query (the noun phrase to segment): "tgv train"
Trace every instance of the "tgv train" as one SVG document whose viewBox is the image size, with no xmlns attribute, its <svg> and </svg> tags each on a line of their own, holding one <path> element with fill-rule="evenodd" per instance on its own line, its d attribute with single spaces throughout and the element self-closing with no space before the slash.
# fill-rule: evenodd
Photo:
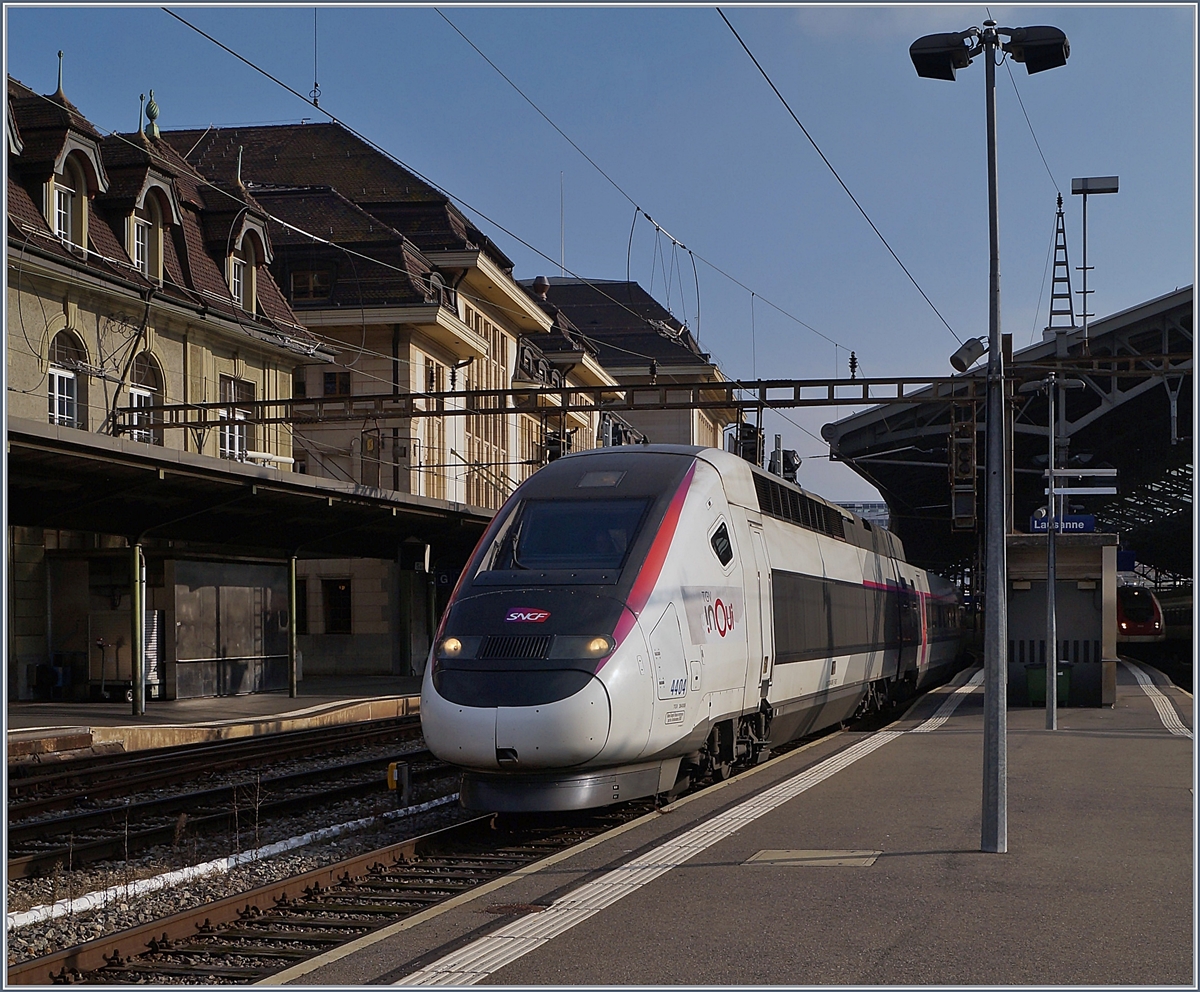
<svg viewBox="0 0 1200 992">
<path fill-rule="evenodd" d="M 435 640 L 422 684 L 421 715 L 426 744 L 436 756 L 464 769 L 460 800 L 466 808 L 500 811 L 562 810 L 593 807 L 656 793 L 675 793 L 700 776 L 725 778 L 734 766 L 759 761 L 773 744 L 808 734 L 949 676 L 959 654 L 959 597 L 950 583 L 906 563 L 900 540 L 879 527 L 719 449 L 651 444 L 598 449 L 557 459 L 522 484 L 496 515 L 458 581 Z"/>
</svg>

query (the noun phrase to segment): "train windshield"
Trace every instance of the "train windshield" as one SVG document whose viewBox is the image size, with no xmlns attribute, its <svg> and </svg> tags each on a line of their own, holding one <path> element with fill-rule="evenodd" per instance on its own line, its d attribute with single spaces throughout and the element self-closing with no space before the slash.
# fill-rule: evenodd
<svg viewBox="0 0 1200 992">
<path fill-rule="evenodd" d="M 618 570 L 622 568 L 651 502 L 649 498 L 564 500 L 526 499 L 512 512 L 483 558 L 478 573 L 497 571 L 585 569 Z"/>
<path fill-rule="evenodd" d="M 1129 622 L 1142 623 L 1154 620 L 1154 607 L 1151 593 L 1147 590 L 1134 587 L 1120 587 L 1119 593 L 1122 609 L 1125 617 Z"/>
</svg>

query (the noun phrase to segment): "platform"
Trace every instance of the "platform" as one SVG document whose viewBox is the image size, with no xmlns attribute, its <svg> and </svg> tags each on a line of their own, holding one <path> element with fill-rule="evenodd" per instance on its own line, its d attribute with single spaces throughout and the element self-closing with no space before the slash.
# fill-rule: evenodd
<svg viewBox="0 0 1200 992">
<path fill-rule="evenodd" d="M 413 714 L 419 711 L 420 677 L 361 676 L 342 677 L 316 676 L 300 681 L 296 699 L 283 692 L 161 701 L 148 699 L 144 716 L 132 717 L 130 703 L 48 702 L 9 702 L 6 717 L 8 759 L 86 749 L 120 749 L 128 751 L 349 723 Z"/>
<path fill-rule="evenodd" d="M 877 734 L 838 732 L 610 834 L 280 973 L 272 984 L 629 985 L 1109 985 L 1193 984 L 1193 699 L 1151 670 L 1120 665 L 1116 706 L 1102 709 L 1062 709 L 1056 733 L 1044 730 L 1044 709 L 1008 711 L 1008 852 L 980 853 L 983 692 L 966 674 L 916 705 L 901 723 Z"/>
</svg>

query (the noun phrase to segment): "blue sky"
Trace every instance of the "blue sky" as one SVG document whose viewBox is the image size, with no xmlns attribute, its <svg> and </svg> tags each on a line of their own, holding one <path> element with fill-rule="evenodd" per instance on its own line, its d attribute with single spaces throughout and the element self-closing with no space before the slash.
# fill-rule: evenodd
<svg viewBox="0 0 1200 992">
<path fill-rule="evenodd" d="M 700 260 L 698 301 L 691 260 L 642 218 L 629 241 L 634 209 L 429 7 L 320 7 L 317 46 L 321 105 L 454 194 L 515 262 L 517 278 L 559 273 L 561 174 L 566 268 L 591 278 L 635 278 L 696 329 L 729 376 L 803 377 L 845 375 L 848 353 L 770 307 L 771 302 L 857 354 L 864 375 L 943 375 L 957 342 L 882 245 L 712 7 L 441 7 L 443 12 L 672 236 L 755 292 L 756 298 Z M 1120 175 L 1121 192 L 1088 203 L 1092 310 L 1101 317 L 1193 282 L 1195 269 L 1195 6 L 990 7 L 1001 26 L 1056 24 L 1070 37 L 1068 65 L 1029 77 L 1017 64 L 997 68 L 1002 323 L 1020 348 L 1032 342 L 1046 323 L 1056 190 L 1064 193 L 1071 267 L 1081 264 L 1080 199 L 1068 192 L 1074 176 Z M 921 34 L 979 26 L 988 14 L 983 6 L 731 7 L 724 11 L 861 204 L 960 339 L 987 332 L 987 216 L 983 65 L 979 59 L 952 83 L 916 77 L 907 46 Z M 101 130 L 133 130 L 141 94 L 154 88 L 162 128 L 321 119 L 319 113 L 155 7 L 9 7 L 5 32 L 7 71 L 40 93 L 55 90 L 58 49 L 65 51 L 64 90 Z M 176 7 L 176 11 L 305 95 L 313 86 L 313 7 Z M 874 490 L 843 466 L 827 464 L 825 446 L 797 427 L 769 414 L 766 427 L 805 456 L 800 482 L 837 499 L 874 498 Z M 816 410 L 788 414 L 813 435 L 839 412 Z M 496 227 L 500 224 L 545 254 L 538 255 Z M 1017 99 L 1018 91 L 1044 157 L 1044 164 Z"/>
</svg>

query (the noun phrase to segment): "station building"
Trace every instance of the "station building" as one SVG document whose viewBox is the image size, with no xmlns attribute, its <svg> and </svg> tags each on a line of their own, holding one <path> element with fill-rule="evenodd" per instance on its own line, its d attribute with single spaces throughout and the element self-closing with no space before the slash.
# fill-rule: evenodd
<svg viewBox="0 0 1200 992">
<path fill-rule="evenodd" d="M 158 462 L 187 457 L 217 477 L 252 453 L 276 465 L 291 458 L 292 440 L 285 430 L 236 424 L 202 432 L 166 431 L 150 408 L 165 403 L 250 400 L 290 395 L 294 365 L 304 356 L 323 353 L 320 344 L 295 318 L 267 267 L 274 254 L 265 213 L 247 192 L 204 180 L 157 133 L 153 98 L 144 132 L 103 137 L 59 90 L 45 97 L 9 78 L 7 110 L 8 309 L 6 330 L 10 508 L 8 690 L 12 698 L 26 698 L 39 690 L 86 697 L 92 683 L 128 684 L 130 667 L 130 537 L 150 521 L 116 523 L 130 496 L 101 470 L 91 479 L 72 479 L 68 448 L 91 448 L 101 463 L 115 451 Z M 288 617 L 280 566 L 234 557 L 213 544 L 186 557 L 168 542 L 146 534 L 150 694 L 172 697 L 239 685 L 260 686 L 271 658 L 280 656 L 280 623 Z M 57 526 L 26 525 L 73 484 L 83 486 L 74 515 L 63 513 Z M 131 430 L 116 436 L 117 410 L 146 407 Z M 36 450 L 42 468 L 34 470 L 25 457 Z M 112 508 L 108 519 L 91 511 Z"/>
</svg>

